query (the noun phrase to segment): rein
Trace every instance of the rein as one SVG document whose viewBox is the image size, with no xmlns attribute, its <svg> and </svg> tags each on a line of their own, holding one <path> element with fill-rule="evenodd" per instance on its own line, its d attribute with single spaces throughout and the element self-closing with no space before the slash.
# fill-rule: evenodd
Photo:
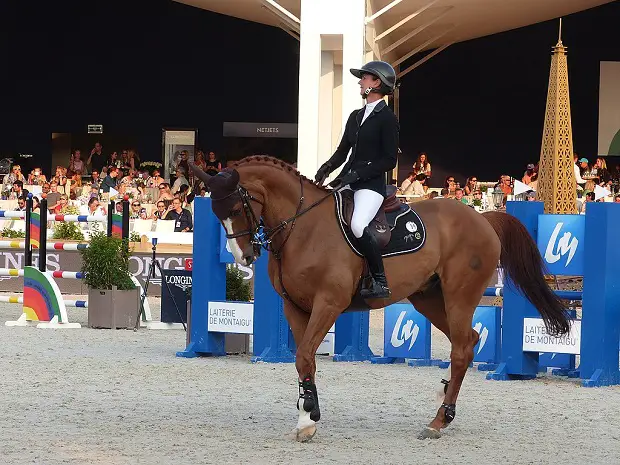
<svg viewBox="0 0 620 465">
<path fill-rule="evenodd" d="M 303 203 L 305 199 L 303 179 L 300 176 L 300 196 L 298 205 L 294 215 L 282 221 L 275 227 L 261 230 L 261 226 L 264 224 L 257 220 L 254 210 L 250 207 L 250 202 L 253 201 L 264 207 L 264 202 L 257 199 L 246 189 L 241 186 L 226 196 L 211 200 L 215 201 L 224 200 L 235 194 L 239 194 L 243 205 L 245 217 L 249 224 L 249 229 L 235 233 L 225 235 L 227 239 L 232 239 L 249 235 L 252 236 L 251 242 L 253 246 L 255 254 L 260 255 L 261 248 L 272 253 L 278 264 L 279 281 L 282 288 L 282 295 L 298 309 L 307 312 L 309 311 L 301 307 L 293 301 L 283 284 L 282 267 L 282 253 L 285 245 L 291 236 L 296 224 L 297 219 L 317 206 L 334 194 L 330 192 L 302 210 Z M 272 241 L 273 237 L 287 228 L 290 223 L 291 227 L 277 250 L 273 248 Z"/>
</svg>

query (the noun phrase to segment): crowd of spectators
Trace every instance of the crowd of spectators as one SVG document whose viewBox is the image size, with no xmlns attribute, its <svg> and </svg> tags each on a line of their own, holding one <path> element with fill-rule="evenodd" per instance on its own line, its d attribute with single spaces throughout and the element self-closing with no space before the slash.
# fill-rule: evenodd
<svg viewBox="0 0 620 465">
<path fill-rule="evenodd" d="M 35 211 L 40 208 L 41 193 L 46 195 L 48 212 L 54 214 L 68 213 L 90 215 L 107 215 L 107 203 L 103 200 L 113 197 L 120 199 L 127 195 L 130 200 L 130 219 L 175 220 L 175 232 L 189 232 L 193 230 L 192 202 L 196 196 L 206 196 L 206 189 L 201 180 L 193 176 L 188 164 L 188 152 L 182 150 L 170 183 L 163 178 L 158 167 L 159 163 L 148 162 L 141 165 L 137 151 L 130 149 L 105 153 L 101 144 L 97 141 L 87 157 L 83 157 L 80 149 L 73 150 L 66 166 L 57 166 L 53 174 L 47 177 L 39 166 L 26 175 L 22 173 L 20 165 L 15 164 L 2 180 L 2 199 L 17 200 L 17 210 L 24 210 L 28 191 L 24 186 L 33 186 L 33 199 Z M 202 150 L 197 150 L 193 163 L 211 174 L 217 174 L 223 166 L 212 151 L 206 158 Z"/>
</svg>

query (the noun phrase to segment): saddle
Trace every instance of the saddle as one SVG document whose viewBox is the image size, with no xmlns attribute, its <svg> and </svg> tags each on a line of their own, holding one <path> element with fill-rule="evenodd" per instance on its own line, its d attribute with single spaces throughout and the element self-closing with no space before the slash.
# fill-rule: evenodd
<svg viewBox="0 0 620 465">
<path fill-rule="evenodd" d="M 377 243 L 381 249 L 385 248 L 390 241 L 392 231 L 401 213 L 405 213 L 410 210 L 409 206 L 400 202 L 396 197 L 397 190 L 396 186 L 388 185 L 386 189 L 386 197 L 375 217 L 368 226 L 371 233 L 377 241 Z M 345 224 L 350 227 L 352 217 L 354 208 L 354 191 L 346 189 L 339 192 L 341 196 L 341 208 L 342 218 Z M 389 221 L 386 214 L 391 213 Z"/>
</svg>

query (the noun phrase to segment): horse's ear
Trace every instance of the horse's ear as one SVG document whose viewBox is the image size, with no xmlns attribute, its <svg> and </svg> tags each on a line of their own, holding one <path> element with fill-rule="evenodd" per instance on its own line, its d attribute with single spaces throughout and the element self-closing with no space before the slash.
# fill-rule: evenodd
<svg viewBox="0 0 620 465">
<path fill-rule="evenodd" d="M 237 170 L 233 168 L 230 172 L 230 177 L 226 180 L 226 185 L 231 188 L 236 188 L 240 180 L 240 176 Z"/>
<path fill-rule="evenodd" d="M 206 184 L 208 184 L 210 179 L 213 177 L 191 162 L 188 162 L 191 171 L 193 171 L 196 176 Z"/>
</svg>

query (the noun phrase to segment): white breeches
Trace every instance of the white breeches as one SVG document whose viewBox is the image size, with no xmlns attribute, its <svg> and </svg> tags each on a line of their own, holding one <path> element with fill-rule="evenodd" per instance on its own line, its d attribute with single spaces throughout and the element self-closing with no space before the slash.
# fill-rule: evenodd
<svg viewBox="0 0 620 465">
<path fill-rule="evenodd" d="M 356 238 L 361 238 L 365 227 L 367 227 L 376 215 L 384 200 L 384 197 L 375 191 L 367 189 L 361 189 L 354 192 L 354 210 L 351 222 L 351 229 Z"/>
</svg>

